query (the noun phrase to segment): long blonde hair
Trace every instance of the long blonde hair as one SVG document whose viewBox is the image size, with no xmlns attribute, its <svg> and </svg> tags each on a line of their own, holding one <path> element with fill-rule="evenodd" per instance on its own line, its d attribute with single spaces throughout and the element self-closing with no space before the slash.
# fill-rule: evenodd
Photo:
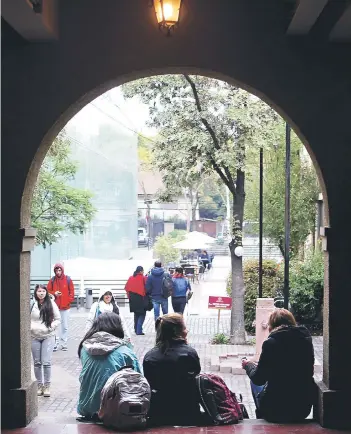
<svg viewBox="0 0 351 434">
<path fill-rule="evenodd" d="M 182 341 L 186 342 L 186 328 L 182 314 L 174 313 L 164 315 L 156 320 L 156 346 L 160 348 L 164 353 L 173 341 Z"/>
</svg>

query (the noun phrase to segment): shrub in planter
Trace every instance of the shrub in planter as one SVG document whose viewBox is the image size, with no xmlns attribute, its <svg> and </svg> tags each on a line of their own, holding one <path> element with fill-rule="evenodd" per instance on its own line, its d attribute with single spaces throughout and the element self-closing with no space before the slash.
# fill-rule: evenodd
<svg viewBox="0 0 351 434">
<path fill-rule="evenodd" d="M 255 320 L 256 308 L 256 300 L 258 296 L 259 266 L 258 260 L 250 260 L 244 262 L 243 270 L 245 287 L 244 306 L 245 328 L 248 333 L 254 333 L 255 329 L 252 322 Z M 274 261 L 268 260 L 263 260 L 263 297 L 273 298 L 281 294 L 280 290 L 283 280 L 281 271 L 278 264 Z M 231 275 L 230 273 L 227 283 L 227 292 L 230 297 L 231 295 Z"/>
<path fill-rule="evenodd" d="M 290 300 L 296 320 L 301 324 L 305 325 L 313 331 L 317 330 L 322 328 L 322 312 L 324 281 L 324 266 L 323 253 L 319 250 L 314 251 L 312 249 L 305 257 L 304 261 L 293 260 L 291 265 L 290 280 Z"/>
</svg>

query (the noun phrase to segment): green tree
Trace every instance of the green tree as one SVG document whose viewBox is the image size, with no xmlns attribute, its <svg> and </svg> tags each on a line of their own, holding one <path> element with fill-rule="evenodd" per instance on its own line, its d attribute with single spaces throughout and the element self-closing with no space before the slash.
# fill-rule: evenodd
<svg viewBox="0 0 351 434">
<path fill-rule="evenodd" d="M 70 184 L 74 179 L 78 168 L 78 163 L 70 158 L 71 151 L 69 141 L 63 130 L 57 137 L 50 148 L 40 170 L 36 186 L 34 192 L 31 213 L 32 226 L 37 229 L 36 243 L 45 247 L 57 241 L 63 231 L 69 231 L 75 234 L 82 233 L 87 229 L 87 225 L 92 221 L 96 211 L 91 201 L 92 197 L 92 193 L 86 190 L 72 187 Z"/>
<path fill-rule="evenodd" d="M 224 82 L 200 76 L 178 75 L 167 75 L 142 79 L 123 86 L 123 94 L 128 98 L 138 95 L 141 101 L 149 105 L 149 125 L 158 129 L 159 135 L 157 148 L 164 152 L 159 164 L 163 171 L 172 171 L 174 167 L 184 167 L 184 171 L 199 176 L 207 170 L 214 171 L 229 190 L 232 196 L 232 217 L 230 250 L 231 254 L 233 307 L 231 314 L 231 343 L 245 343 L 244 310 L 244 288 L 242 258 L 235 255 L 235 248 L 242 245 L 242 232 L 245 198 L 245 158 L 247 148 L 251 146 L 264 146 L 266 134 L 264 130 L 277 116 L 265 103 L 249 94 Z"/>
<path fill-rule="evenodd" d="M 310 233 L 314 233 L 316 212 L 316 203 L 320 190 L 315 170 L 310 159 L 304 150 L 303 145 L 296 135 L 292 131 L 291 142 L 291 240 L 291 254 L 296 255 Z M 282 255 L 284 255 L 284 243 L 285 231 L 284 224 L 285 202 L 285 123 L 280 121 L 273 130 L 270 142 L 275 145 L 265 149 L 264 154 L 264 216 L 263 221 L 264 235 L 274 242 L 281 250 Z M 250 169 L 251 177 L 247 184 L 247 199 L 245 211 L 245 220 L 258 221 L 259 215 L 258 199 L 259 195 L 259 179 L 258 154 L 256 150 L 254 154 L 256 162 L 251 154 Z"/>
</svg>

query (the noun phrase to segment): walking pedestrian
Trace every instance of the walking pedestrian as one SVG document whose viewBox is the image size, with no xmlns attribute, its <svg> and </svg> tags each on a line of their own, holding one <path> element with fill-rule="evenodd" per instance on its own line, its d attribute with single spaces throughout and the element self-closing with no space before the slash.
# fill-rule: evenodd
<svg viewBox="0 0 351 434">
<path fill-rule="evenodd" d="M 99 295 L 98 301 L 93 303 L 90 310 L 89 315 L 87 319 L 85 330 L 86 334 L 89 331 L 93 324 L 95 319 L 102 314 L 106 312 L 112 312 L 120 316 L 122 325 L 124 332 L 124 338 L 129 344 L 132 348 L 131 338 L 124 318 L 110 290 L 102 289 Z"/>
<path fill-rule="evenodd" d="M 137 335 L 144 335 L 143 329 L 143 325 L 145 320 L 147 304 L 145 286 L 147 278 L 144 274 L 144 270 L 142 266 L 137 266 L 133 274 L 128 280 L 125 286 L 126 293 L 129 299 L 129 304 L 130 312 L 134 314 L 134 330 Z"/>
<path fill-rule="evenodd" d="M 61 344 L 62 351 L 67 351 L 68 335 L 68 323 L 71 303 L 74 301 L 74 287 L 71 277 L 64 275 L 64 266 L 60 263 L 54 264 L 54 275 L 47 284 L 47 289 L 49 293 L 55 297 L 55 301 L 59 309 L 61 318 L 61 325 L 60 336 L 56 338 L 54 349 L 56 352 Z"/>
<path fill-rule="evenodd" d="M 168 300 L 165 296 L 164 286 L 164 279 L 171 279 L 170 274 L 166 273 L 160 261 L 156 261 L 147 279 L 146 284 L 146 293 L 151 296 L 154 310 L 154 316 L 155 322 L 160 315 L 160 306 L 162 309 L 162 313 L 167 315 L 168 311 Z"/>
<path fill-rule="evenodd" d="M 190 283 L 187 278 L 184 277 L 184 271 L 182 267 L 177 267 L 172 277 L 173 282 L 172 305 L 174 312 L 182 314 L 184 313 L 185 308 L 187 301 L 187 296 L 191 291 L 191 287 Z"/>
<path fill-rule="evenodd" d="M 34 299 L 31 306 L 31 339 L 32 337 L 31 347 L 34 364 L 34 371 L 38 386 L 38 396 L 50 397 L 51 365 L 52 354 L 55 343 L 55 332 L 61 321 L 60 313 L 56 304 L 46 289 L 45 285 L 36 285 L 34 292 Z"/>
</svg>

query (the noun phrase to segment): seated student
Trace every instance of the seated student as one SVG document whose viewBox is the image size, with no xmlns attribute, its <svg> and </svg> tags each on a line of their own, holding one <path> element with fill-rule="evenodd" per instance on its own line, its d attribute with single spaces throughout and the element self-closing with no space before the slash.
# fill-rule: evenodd
<svg viewBox="0 0 351 434">
<path fill-rule="evenodd" d="M 264 341 L 260 358 L 257 363 L 243 359 L 242 365 L 251 380 L 251 386 L 256 408 L 257 416 L 272 422 L 296 422 L 301 421 L 309 415 L 314 401 L 315 385 L 313 377 L 314 369 L 314 351 L 311 337 L 309 332 L 305 327 L 297 326 L 294 316 L 286 309 L 276 309 L 270 316 L 268 324 L 270 333 L 269 337 Z"/>
<path fill-rule="evenodd" d="M 170 425 L 183 426 L 198 425 L 200 420 L 200 410 L 195 380 L 195 376 L 200 373 L 200 363 L 197 351 L 187 344 L 187 331 L 181 314 L 171 313 L 158 318 L 156 322 L 156 346 L 145 354 L 143 364 L 144 374 L 150 385 L 152 392 L 149 415 L 149 424 L 153 426 Z"/>
<path fill-rule="evenodd" d="M 88 419 L 95 419 L 100 406 L 100 394 L 105 384 L 109 377 L 123 367 L 129 365 L 133 366 L 135 371 L 142 372 L 137 357 L 128 345 L 128 343 L 125 339 L 120 317 L 116 313 L 110 312 L 105 312 L 96 317 L 91 327 L 79 345 L 78 352 L 82 365 L 82 370 L 79 377 L 80 383 L 80 388 L 79 399 L 77 409 L 78 413 Z"/>
</svg>

